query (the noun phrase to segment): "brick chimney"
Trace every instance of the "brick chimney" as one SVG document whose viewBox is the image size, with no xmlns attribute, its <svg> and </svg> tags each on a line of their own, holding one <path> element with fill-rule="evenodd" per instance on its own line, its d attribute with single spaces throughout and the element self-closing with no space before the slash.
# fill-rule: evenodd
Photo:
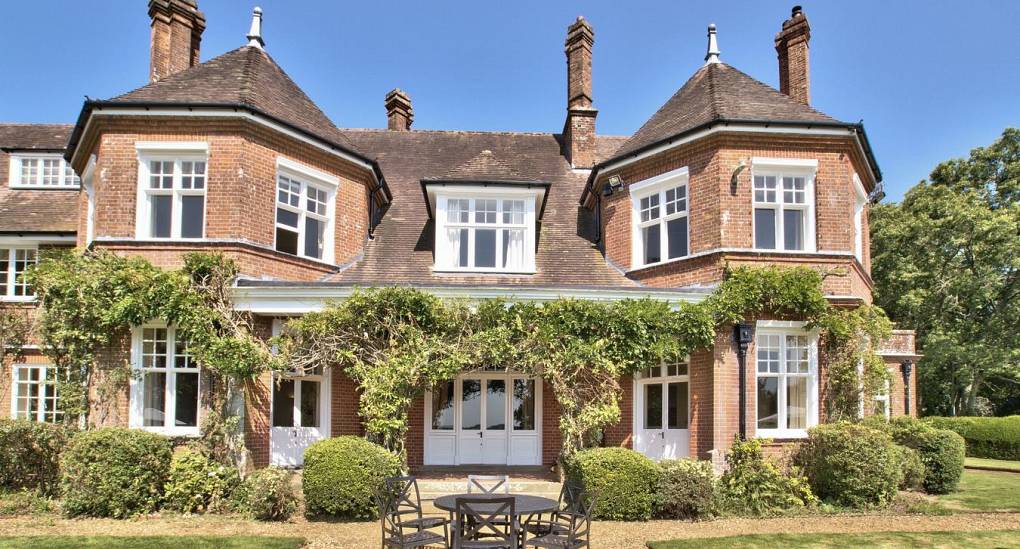
<svg viewBox="0 0 1020 549">
<path fill-rule="evenodd" d="M 569 26 L 565 43 L 565 51 L 567 59 L 567 96 L 567 116 L 563 131 L 564 151 L 570 164 L 576 168 L 592 168 L 596 159 L 595 119 L 598 111 L 593 107 L 592 94 L 592 48 L 594 41 L 594 33 L 590 24 L 580 15 L 575 22 Z"/>
<path fill-rule="evenodd" d="M 780 91 L 801 103 L 810 104 L 809 53 L 810 25 L 800 6 L 793 6 L 791 17 L 782 23 L 782 30 L 775 36 L 775 47 L 778 54 L 780 82 Z"/>
<path fill-rule="evenodd" d="M 392 131 L 409 131 L 412 124 L 414 116 L 410 98 L 405 92 L 398 88 L 389 91 L 385 97 L 385 107 L 387 111 L 387 117 L 388 129 Z"/>
<path fill-rule="evenodd" d="M 150 82 L 154 82 L 173 74 L 199 64 L 200 40 L 206 24 L 205 15 L 198 9 L 196 0 L 150 0 L 148 13 L 151 19 L 151 39 Z"/>
</svg>

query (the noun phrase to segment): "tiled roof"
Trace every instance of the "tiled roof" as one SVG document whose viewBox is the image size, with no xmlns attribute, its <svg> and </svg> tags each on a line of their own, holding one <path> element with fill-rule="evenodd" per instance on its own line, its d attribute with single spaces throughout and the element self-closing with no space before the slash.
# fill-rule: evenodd
<svg viewBox="0 0 1020 549">
<path fill-rule="evenodd" d="M 766 121 L 839 123 L 838 121 L 796 100 L 724 63 L 709 63 L 700 69 L 616 152 L 615 157 L 625 156 L 687 131 L 719 119 Z"/>
<path fill-rule="evenodd" d="M 367 243 L 363 257 L 349 268 L 329 278 L 329 282 L 371 285 L 400 284 L 459 286 L 587 287 L 626 288 L 637 285 L 607 263 L 592 241 L 595 230 L 593 212 L 579 206 L 577 200 L 586 181 L 587 172 L 574 171 L 562 155 L 559 136 L 552 134 L 481 132 L 344 130 L 359 148 L 377 157 L 393 194 L 393 200 L 375 231 L 374 239 Z M 434 224 L 429 219 L 420 180 L 445 176 L 542 181 L 550 184 L 544 216 L 539 231 L 536 258 L 537 273 L 533 275 L 453 275 L 432 273 Z M 598 149 L 602 155 L 611 154 L 626 138 L 598 137 Z"/>
<path fill-rule="evenodd" d="M 336 144 L 355 153 L 361 154 L 351 142 L 264 50 L 256 47 L 244 46 L 105 102 L 109 104 L 143 102 L 190 105 L 201 104 L 220 104 L 243 105 L 285 122 L 330 143 Z"/>
<path fill-rule="evenodd" d="M 63 190 L 13 190 L 9 188 L 9 176 L 0 182 L 0 233 L 57 232 L 73 232 L 77 230 L 78 192 Z M 72 126 L 55 124 L 0 124 L 0 151 L 51 150 L 64 150 Z M 0 173 L 6 173 L 8 169 L 7 155 L 0 152 L 0 161 L 4 164 L 0 169 Z"/>
</svg>

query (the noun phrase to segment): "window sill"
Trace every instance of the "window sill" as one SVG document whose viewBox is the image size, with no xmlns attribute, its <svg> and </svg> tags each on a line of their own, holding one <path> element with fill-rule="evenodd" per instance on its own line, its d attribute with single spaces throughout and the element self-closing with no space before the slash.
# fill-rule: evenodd
<svg viewBox="0 0 1020 549">
<path fill-rule="evenodd" d="M 774 441 L 787 440 L 793 440 L 806 439 L 808 436 L 807 429 L 797 430 L 786 430 L 764 429 L 760 429 L 756 431 L 755 438 L 760 439 L 773 439 Z"/>
<path fill-rule="evenodd" d="M 469 274 L 492 275 L 504 275 L 508 276 L 527 275 L 533 275 L 537 274 L 537 270 L 508 271 L 489 269 L 465 269 L 443 268 L 433 267 L 433 273 L 438 274 L 453 274 L 460 275 Z"/>
<path fill-rule="evenodd" d="M 692 255 L 688 254 L 688 255 L 683 256 L 653 263 L 644 264 L 639 266 L 634 267 L 627 272 L 634 272 L 638 271 L 662 266 L 680 262 L 687 259 L 691 259 Z"/>
<path fill-rule="evenodd" d="M 137 427 L 137 428 L 145 431 L 170 437 L 175 437 L 196 438 L 201 435 L 199 427 L 174 428 L 156 427 Z"/>
<path fill-rule="evenodd" d="M 0 296 L 0 302 L 5 303 L 32 303 L 38 300 L 36 296 L 14 297 L 4 296 Z"/>
<path fill-rule="evenodd" d="M 58 186 L 36 185 L 16 185 L 12 184 L 8 186 L 12 190 L 43 190 L 66 191 L 79 191 L 81 187 L 77 185 L 73 186 Z"/>
</svg>

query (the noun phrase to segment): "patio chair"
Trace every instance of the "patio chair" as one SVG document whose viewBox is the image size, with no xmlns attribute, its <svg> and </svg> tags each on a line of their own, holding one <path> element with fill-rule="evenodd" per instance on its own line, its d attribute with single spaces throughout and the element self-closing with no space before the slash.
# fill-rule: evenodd
<svg viewBox="0 0 1020 549">
<path fill-rule="evenodd" d="M 575 483 L 564 482 L 559 493 L 557 509 L 549 514 L 548 519 L 544 519 L 541 514 L 529 516 L 521 525 L 523 531 L 529 536 L 536 537 L 553 533 L 558 534 L 564 534 L 570 531 L 570 512 L 577 512 L 582 509 L 582 502 L 585 495 L 583 488 Z"/>
<path fill-rule="evenodd" d="M 467 493 L 495 494 L 500 493 L 505 494 L 509 494 L 510 490 L 510 479 L 508 475 L 469 475 L 467 483 Z"/>
<path fill-rule="evenodd" d="M 402 494 L 407 493 L 393 490 L 400 487 L 400 483 L 386 482 L 381 489 L 377 489 L 374 493 L 379 510 L 382 534 L 381 545 L 383 549 L 413 549 L 429 546 L 449 547 L 449 527 L 447 519 L 440 519 L 435 523 L 432 517 L 422 517 L 419 505 L 416 513 L 407 509 L 401 509 Z M 442 535 L 426 528 L 443 526 Z M 417 499 L 416 482 L 410 483 L 414 485 Z M 412 519 L 405 516 L 413 513 Z"/>
<path fill-rule="evenodd" d="M 396 499 L 397 511 L 401 517 L 400 524 L 405 527 L 424 529 L 434 528 L 447 525 L 449 521 L 446 517 L 423 515 L 420 497 L 420 493 L 416 477 L 412 476 L 388 477 L 384 482 L 385 490 Z"/>
<path fill-rule="evenodd" d="M 531 539 L 525 538 L 522 544 L 524 548 L 532 547 L 544 549 L 577 549 L 581 548 L 590 549 L 590 540 L 591 518 L 596 502 L 596 496 L 593 495 L 589 497 L 583 494 L 578 494 L 577 503 L 574 510 L 564 510 L 556 512 L 556 520 L 547 524 L 547 533 L 540 535 Z M 566 526 L 566 531 L 557 529 L 561 526 Z M 536 525 L 543 521 L 535 521 Z"/>
<path fill-rule="evenodd" d="M 518 549 L 519 528 L 515 519 L 516 513 L 515 499 L 511 497 L 494 497 L 492 498 L 457 498 L 455 505 L 455 520 L 453 532 L 453 549 Z"/>
</svg>

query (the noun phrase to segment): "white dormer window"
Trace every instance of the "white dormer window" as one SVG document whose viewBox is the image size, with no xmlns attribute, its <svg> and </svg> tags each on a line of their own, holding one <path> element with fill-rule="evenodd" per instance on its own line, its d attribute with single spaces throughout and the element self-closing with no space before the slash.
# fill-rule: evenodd
<svg viewBox="0 0 1020 549">
<path fill-rule="evenodd" d="M 13 153 L 10 158 L 10 187 L 26 189 L 46 189 L 77 188 L 80 184 L 80 180 L 68 163 L 64 160 L 59 153 Z"/>
<path fill-rule="evenodd" d="M 813 160 L 754 158 L 753 162 L 753 218 L 754 248 L 762 250 L 805 251 L 815 252 L 814 184 L 817 161 Z"/>
<path fill-rule="evenodd" d="M 687 168 L 682 168 L 630 185 L 630 190 L 633 208 L 632 268 L 640 268 L 682 258 L 689 255 L 689 211 L 688 174 Z"/>
<path fill-rule="evenodd" d="M 281 158 L 278 159 L 277 174 L 275 228 L 275 249 L 284 253 L 333 263 L 335 204 L 336 191 L 340 179 L 329 174 Z"/>
<path fill-rule="evenodd" d="M 208 160 L 208 145 L 204 142 L 138 142 L 136 146 L 139 161 L 138 202 L 136 225 L 136 237 L 142 239 L 200 239 L 204 237 Z"/>
</svg>

